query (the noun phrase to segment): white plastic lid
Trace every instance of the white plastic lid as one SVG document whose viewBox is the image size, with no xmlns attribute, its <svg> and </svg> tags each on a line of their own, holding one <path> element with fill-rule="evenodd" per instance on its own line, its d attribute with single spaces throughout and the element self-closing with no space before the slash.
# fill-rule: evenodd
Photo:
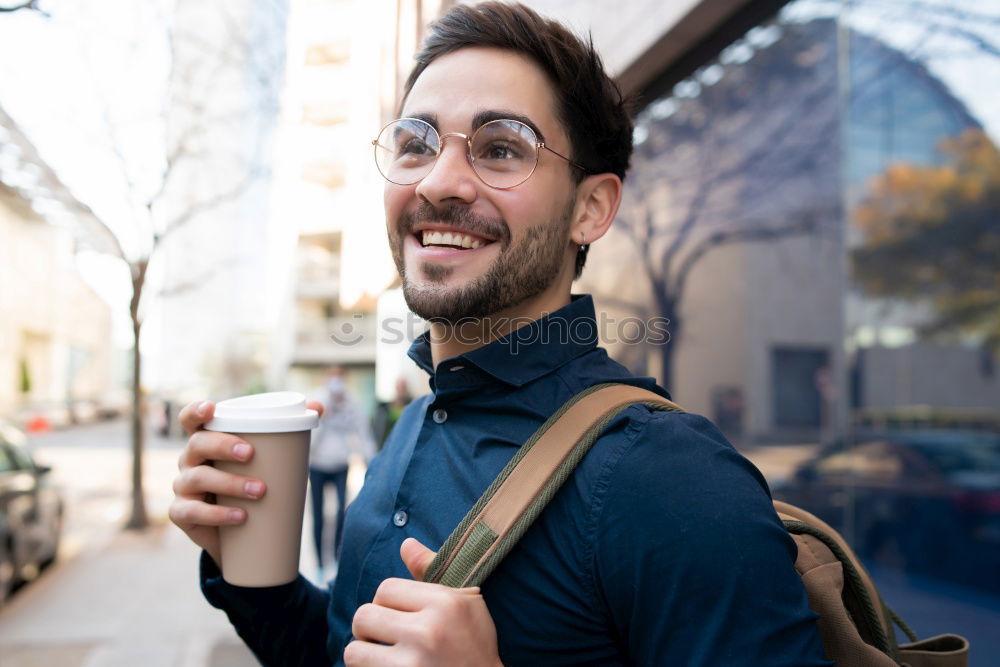
<svg viewBox="0 0 1000 667">
<path fill-rule="evenodd" d="M 213 418 L 203 426 L 206 430 L 236 433 L 274 433 L 310 430 L 318 426 L 319 419 L 317 411 L 306 408 L 306 400 L 303 395 L 295 392 L 270 392 L 239 397 L 221 401 L 216 404 Z"/>
</svg>

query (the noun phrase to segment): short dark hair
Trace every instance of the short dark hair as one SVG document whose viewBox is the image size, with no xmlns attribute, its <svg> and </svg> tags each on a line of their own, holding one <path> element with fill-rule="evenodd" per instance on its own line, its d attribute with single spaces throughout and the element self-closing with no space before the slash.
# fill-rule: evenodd
<svg viewBox="0 0 1000 667">
<path fill-rule="evenodd" d="M 416 55 L 416 63 L 404 85 L 404 102 L 421 73 L 438 57 L 466 47 L 490 47 L 508 50 L 527 56 L 544 71 L 553 84 L 557 107 L 555 112 L 570 138 L 572 159 L 592 173 L 613 173 L 624 179 L 629 166 L 633 146 L 632 135 L 631 102 L 605 71 L 601 59 L 594 49 L 592 39 L 582 40 L 557 21 L 545 18 L 522 4 L 490 1 L 472 5 L 457 5 L 433 23 L 420 51 Z M 577 184 L 587 175 L 581 170 L 573 169 Z"/>
</svg>

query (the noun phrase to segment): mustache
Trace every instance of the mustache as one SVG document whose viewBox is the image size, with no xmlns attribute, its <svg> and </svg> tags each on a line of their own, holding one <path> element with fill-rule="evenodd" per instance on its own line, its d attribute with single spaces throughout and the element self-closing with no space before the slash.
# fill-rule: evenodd
<svg viewBox="0 0 1000 667">
<path fill-rule="evenodd" d="M 411 234 L 417 224 L 428 222 L 446 224 L 460 230 L 474 235 L 499 241 L 505 246 L 509 244 L 510 236 L 509 228 L 501 218 L 492 218 L 475 214 L 468 206 L 451 204 L 441 208 L 437 208 L 425 201 L 419 203 L 415 211 L 403 213 L 399 221 L 399 230 L 404 234 Z"/>
</svg>

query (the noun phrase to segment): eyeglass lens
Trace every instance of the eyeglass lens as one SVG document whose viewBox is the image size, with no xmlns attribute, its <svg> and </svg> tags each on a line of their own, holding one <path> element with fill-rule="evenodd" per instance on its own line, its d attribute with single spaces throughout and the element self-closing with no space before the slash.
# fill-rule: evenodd
<svg viewBox="0 0 1000 667">
<path fill-rule="evenodd" d="M 537 160 L 536 136 L 529 126 L 514 120 L 497 120 L 482 125 L 471 137 L 471 165 L 480 178 L 488 185 L 499 188 L 508 188 L 519 184 L 528 178 L 534 170 Z M 400 119 L 388 125 L 381 132 L 375 145 L 375 156 L 378 169 L 388 181 L 401 185 L 417 183 L 430 172 L 441 150 L 439 133 L 428 123 L 417 119 Z"/>
</svg>

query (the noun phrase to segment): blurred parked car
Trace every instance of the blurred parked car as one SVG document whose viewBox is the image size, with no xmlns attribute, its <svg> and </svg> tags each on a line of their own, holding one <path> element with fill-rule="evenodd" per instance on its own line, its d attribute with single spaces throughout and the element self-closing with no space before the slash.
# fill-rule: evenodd
<svg viewBox="0 0 1000 667">
<path fill-rule="evenodd" d="M 898 432 L 871 432 L 858 435 L 853 441 L 833 444 L 800 466 L 791 478 L 773 485 L 774 497 L 802 506 L 841 531 L 862 558 L 1000 593 L 1000 436 L 982 432 L 929 430 Z"/>
<path fill-rule="evenodd" d="M 63 501 L 58 491 L 47 479 L 51 468 L 36 463 L 28 450 L 27 438 L 23 433 L 6 422 L 0 421 L 0 606 L 4 602 L 14 586 L 35 576 L 56 558 L 62 526 Z"/>
</svg>

